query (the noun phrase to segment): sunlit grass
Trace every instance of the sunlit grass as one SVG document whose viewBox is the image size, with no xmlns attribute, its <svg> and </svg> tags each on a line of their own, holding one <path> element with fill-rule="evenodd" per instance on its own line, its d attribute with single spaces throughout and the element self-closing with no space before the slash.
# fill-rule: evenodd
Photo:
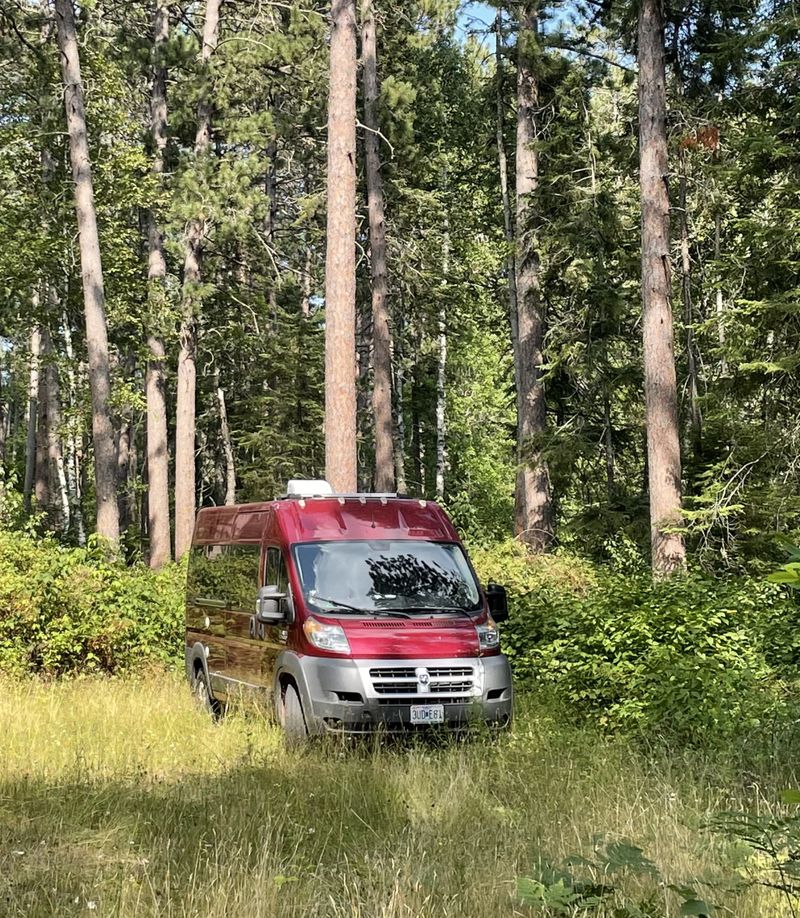
<svg viewBox="0 0 800 918">
<path fill-rule="evenodd" d="M 195 708 L 180 678 L 155 673 L 138 681 L 85 680 L 57 683 L 0 681 L 0 915 L 219 916 L 493 916 L 531 913 L 516 897 L 516 879 L 576 852 L 591 852 L 593 836 L 633 839 L 671 883 L 715 881 L 714 899 L 721 901 L 720 879 L 731 886 L 742 854 L 732 845 L 704 828 L 709 817 L 720 810 L 763 804 L 772 791 L 703 756 L 636 752 L 631 745 L 566 726 L 531 704 L 519 714 L 513 733 L 495 743 L 487 739 L 445 745 L 323 744 L 301 751 L 285 751 L 279 734 L 258 711 L 240 712 L 215 725 Z M 725 893 L 728 912 L 744 918 L 784 914 L 776 894 L 752 890 Z M 662 911 L 675 906 L 669 891 L 645 877 L 623 877 L 620 896 L 639 902 L 649 896 Z"/>
</svg>

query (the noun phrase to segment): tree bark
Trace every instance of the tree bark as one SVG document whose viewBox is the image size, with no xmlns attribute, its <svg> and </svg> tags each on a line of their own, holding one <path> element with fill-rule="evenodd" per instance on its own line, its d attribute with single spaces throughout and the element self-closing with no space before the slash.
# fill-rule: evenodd
<svg viewBox="0 0 800 918">
<path fill-rule="evenodd" d="M 58 368 L 53 357 L 53 349 L 49 329 L 43 327 L 43 350 L 45 358 L 44 374 L 46 378 L 47 451 L 50 480 L 50 496 L 54 518 L 60 515 L 59 526 L 65 534 L 69 531 L 71 513 L 61 436 L 61 389 Z M 58 502 L 54 501 L 54 492 L 57 492 Z"/>
<path fill-rule="evenodd" d="M 686 336 L 687 368 L 693 444 L 695 455 L 702 453 L 702 414 L 699 401 L 698 369 L 694 328 L 694 311 L 691 286 L 691 268 L 690 245 L 687 206 L 687 171 L 688 167 L 686 150 L 682 150 L 680 155 L 681 163 L 680 186 L 680 241 L 681 263 L 681 288 L 683 304 L 683 319 Z"/>
<path fill-rule="evenodd" d="M 496 139 L 505 237 L 508 250 L 506 265 L 508 292 L 508 307 L 512 341 L 512 351 L 514 358 L 515 390 L 518 414 L 519 408 L 520 383 L 519 376 L 519 338 L 515 259 L 514 248 L 514 230 L 508 179 L 508 168 L 504 134 L 505 110 L 503 94 L 504 77 L 502 54 L 503 39 L 502 32 L 502 9 L 498 8 L 495 21 L 496 96 Z"/>
<path fill-rule="evenodd" d="M 515 526 L 518 537 L 536 552 L 544 552 L 553 540 L 553 520 L 549 471 L 537 442 L 546 428 L 546 405 L 542 375 L 544 324 L 544 304 L 540 289 L 539 264 L 532 198 L 538 184 L 538 154 L 534 145 L 537 138 L 538 84 L 534 63 L 538 24 L 537 12 L 538 4 L 527 0 L 522 4 L 517 49 L 518 61 L 516 167 L 516 284 L 519 343 L 517 357 L 519 381 L 517 443 L 518 455 Z"/>
<path fill-rule="evenodd" d="M 226 403 L 224 391 L 220 384 L 219 372 L 215 371 L 216 390 L 220 420 L 220 429 L 225 459 L 226 476 L 225 481 L 225 505 L 232 505 L 236 504 L 236 485 L 235 462 L 228 420 Z"/>
<path fill-rule="evenodd" d="M 366 179 L 368 204 L 372 306 L 373 372 L 372 404 L 375 451 L 374 487 L 377 492 L 391 491 L 395 485 L 393 454 L 391 341 L 389 324 L 385 201 L 380 165 L 377 103 L 379 95 L 379 85 L 377 73 L 377 47 L 376 26 L 372 0 L 362 0 L 362 41 Z"/>
<path fill-rule="evenodd" d="M 182 315 L 178 369 L 176 420 L 175 473 L 175 556 L 179 560 L 190 547 L 194 528 L 196 489 L 195 462 L 196 412 L 196 314 L 199 307 L 198 288 L 201 282 L 202 254 L 206 236 L 205 220 L 199 215 L 189 221 L 185 239 Z M 195 154 L 198 159 L 208 154 L 211 145 L 212 101 L 208 86 L 204 86 L 198 103 Z M 205 70 L 218 42 L 220 0 L 206 0 L 201 56 L 203 66 Z"/>
<path fill-rule="evenodd" d="M 48 389 L 49 377 L 47 365 L 52 356 L 52 349 L 49 345 L 49 335 L 44 324 L 41 331 L 41 356 L 38 377 L 38 397 L 37 402 L 38 414 L 35 443 L 35 469 L 34 494 L 38 511 L 46 513 L 48 527 L 53 527 L 54 521 L 52 514 L 50 483 L 51 479 L 48 450 L 50 420 L 48 411 L 49 405 Z"/>
<path fill-rule="evenodd" d="M 356 413 L 355 284 L 356 123 L 356 31 L 355 0 L 332 0 L 331 12 L 330 71 L 328 112 L 327 219 L 327 239 L 325 293 L 325 422 L 326 474 L 335 492 L 355 491 L 357 478 Z"/>
<path fill-rule="evenodd" d="M 149 565 L 156 570 L 171 559 L 171 543 L 169 495 L 169 460 L 165 370 L 165 347 L 163 337 L 158 331 L 166 303 L 166 262 L 163 238 L 154 206 L 148 211 L 148 282 L 150 331 L 147 342 L 148 356 L 145 378 L 146 405 L 146 461 L 148 472 L 148 509 Z M 156 0 L 153 23 L 153 75 L 151 95 L 151 133 L 153 145 L 152 170 L 160 185 L 164 171 L 168 121 L 166 86 L 167 72 L 164 62 L 164 51 L 169 34 L 169 15 L 168 0 Z"/>
<path fill-rule="evenodd" d="M 447 312 L 445 296 L 447 288 L 449 271 L 450 242 L 449 217 L 445 211 L 443 233 L 441 301 L 439 306 L 438 323 L 438 348 L 436 398 L 436 456 L 435 495 L 438 501 L 444 498 L 446 462 L 446 373 L 448 340 L 447 335 Z M 445 174 L 443 184 L 446 191 L 447 179 Z"/>
<path fill-rule="evenodd" d="M 673 325 L 670 303 L 669 204 L 667 182 L 666 102 L 663 16 L 659 0 L 642 0 L 638 26 L 640 176 L 642 215 L 642 270 L 643 338 L 652 565 L 655 575 L 663 575 L 685 567 L 685 549 L 681 531 L 681 466 Z"/>
<path fill-rule="evenodd" d="M 64 312 L 63 319 L 63 331 L 69 402 L 73 418 L 68 429 L 67 444 L 66 478 L 71 510 L 71 518 L 74 524 L 76 540 L 80 547 L 86 544 L 85 522 L 82 507 L 82 487 L 81 450 L 75 428 L 74 416 L 77 403 L 77 390 L 72 335 L 68 316 Z"/>
<path fill-rule="evenodd" d="M 72 0 L 56 0 L 55 5 L 59 48 L 63 73 L 65 108 L 74 185 L 75 203 L 78 226 L 92 410 L 92 424 L 97 510 L 97 532 L 115 548 L 119 539 L 119 521 L 116 490 L 116 454 L 109 402 L 111 391 L 108 338 L 101 257 L 96 218 L 78 47 Z"/>
<path fill-rule="evenodd" d="M 27 423 L 26 447 L 25 456 L 25 474 L 23 484 L 23 504 L 25 513 L 30 515 L 32 508 L 32 498 L 36 465 L 36 453 L 37 439 L 36 435 L 39 410 L 39 382 L 41 347 L 41 328 L 37 323 L 31 331 Z M 32 297 L 34 314 L 38 311 L 39 299 L 39 293 L 35 291 Z"/>
<path fill-rule="evenodd" d="M 393 428 L 393 448 L 396 488 L 399 493 L 404 494 L 408 491 L 405 470 L 405 426 L 404 403 L 404 377 L 403 354 L 402 350 L 404 327 L 403 323 L 404 305 L 401 301 L 395 313 L 395 325 L 396 333 L 392 340 L 393 350 L 392 366 L 393 370 L 394 423 Z"/>
<path fill-rule="evenodd" d="M 714 256 L 716 264 L 716 270 L 718 275 L 715 294 L 718 340 L 721 354 L 720 361 L 720 371 L 722 376 L 728 376 L 728 368 L 726 352 L 726 341 L 725 312 L 721 274 L 719 263 L 721 248 L 720 244 L 721 236 L 721 212 L 718 204 L 715 216 L 714 245 Z"/>
</svg>

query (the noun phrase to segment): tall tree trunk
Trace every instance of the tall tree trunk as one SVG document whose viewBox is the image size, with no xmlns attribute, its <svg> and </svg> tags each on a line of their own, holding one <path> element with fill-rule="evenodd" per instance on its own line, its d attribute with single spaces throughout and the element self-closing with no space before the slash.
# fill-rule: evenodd
<svg viewBox="0 0 800 918">
<path fill-rule="evenodd" d="M 306 319 L 310 317 L 311 307 L 310 303 L 312 291 L 312 252 L 310 244 L 306 240 L 305 244 L 304 261 L 304 266 L 302 280 L 301 314 Z"/>
<path fill-rule="evenodd" d="M 97 510 L 97 532 L 114 547 L 119 539 L 119 521 L 116 490 L 116 454 L 109 402 L 111 391 L 108 337 L 106 319 L 102 264 L 97 226 L 77 38 L 76 34 L 72 0 L 56 0 L 55 6 L 59 47 L 63 74 L 65 107 L 74 184 L 75 202 L 78 225 L 92 411 L 92 424 Z"/>
<path fill-rule="evenodd" d="M 325 291 L 325 418 L 326 474 L 335 492 L 355 491 L 357 478 L 356 414 L 355 284 L 356 123 L 356 29 L 355 0 L 332 0 L 331 13 L 330 69 L 328 111 L 327 238 Z"/>
<path fill-rule="evenodd" d="M 659 0 L 642 0 L 638 25 L 640 180 L 642 215 L 642 269 L 643 337 L 652 564 L 655 575 L 663 575 L 685 566 L 685 549 L 681 532 L 681 466 L 676 376 L 673 341 L 673 320 L 670 305 L 669 204 L 666 182 L 667 173 L 666 104 L 663 14 Z"/>
<path fill-rule="evenodd" d="M 58 368 L 54 359 L 52 343 L 49 330 L 43 327 L 43 351 L 45 355 L 44 374 L 47 378 L 46 393 L 47 441 L 47 450 L 50 479 L 50 495 L 54 519 L 59 516 L 58 523 L 65 534 L 69 531 L 71 511 L 69 499 L 61 437 L 61 389 Z M 57 492 L 58 501 L 56 503 L 54 492 Z"/>
<path fill-rule="evenodd" d="M 190 546 L 193 533 L 195 513 L 196 361 L 196 313 L 199 307 L 198 288 L 201 281 L 201 266 L 206 230 L 203 220 L 198 217 L 190 220 L 187 228 L 185 244 L 182 315 L 178 369 L 176 420 L 175 473 L 175 556 L 179 560 Z M 199 159 L 208 154 L 211 142 L 212 99 L 207 84 L 201 93 L 197 108 L 197 129 L 195 141 L 195 155 Z M 220 0 L 206 0 L 201 59 L 205 70 L 218 41 Z"/>
<path fill-rule="evenodd" d="M 395 322 L 396 334 L 393 340 L 394 353 L 392 362 L 394 381 L 393 389 L 394 403 L 393 447 L 396 489 L 399 493 L 404 494 L 408 491 L 405 470 L 405 426 L 404 403 L 404 373 L 402 345 L 403 341 L 403 302 L 396 312 L 396 318 Z"/>
<path fill-rule="evenodd" d="M 226 403 L 224 391 L 220 384 L 219 373 L 216 369 L 215 374 L 215 380 L 220 422 L 220 430 L 224 452 L 226 473 L 225 480 L 225 505 L 232 505 L 236 504 L 236 485 L 235 462 L 228 420 Z"/>
<path fill-rule="evenodd" d="M 450 241 L 449 218 L 445 210 L 443 233 L 441 298 L 438 316 L 438 347 L 436 398 L 436 456 L 435 495 L 438 501 L 444 498 L 446 462 L 446 373 L 448 340 L 447 335 L 447 312 L 446 295 L 449 272 Z M 443 185 L 447 190 L 447 178 L 445 174 Z"/>
<path fill-rule="evenodd" d="M 82 491 L 81 450 L 74 425 L 74 418 L 77 402 L 77 387 L 74 366 L 74 353 L 71 330 L 68 317 L 65 312 L 63 316 L 63 331 L 65 352 L 67 359 L 66 364 L 69 404 L 73 416 L 67 437 L 67 451 L 66 474 L 71 513 L 71 518 L 74 523 L 75 537 L 79 546 L 86 545 L 86 535 L 82 504 Z"/>
<path fill-rule="evenodd" d="M 25 460 L 25 472 L 23 486 L 23 504 L 26 515 L 32 511 L 32 498 L 36 465 L 37 425 L 39 410 L 39 383 L 41 348 L 41 327 L 37 324 L 32 328 L 31 335 L 29 369 L 27 425 Z M 39 295 L 36 291 L 32 297 L 34 314 L 38 309 L 39 301 Z"/>
<path fill-rule="evenodd" d="M 125 532 L 131 521 L 131 512 L 132 496 L 130 484 L 132 425 L 132 412 L 127 407 L 122 414 L 120 421 L 117 451 L 117 465 L 118 501 L 121 532 Z M 133 375 L 134 367 L 132 356 L 128 356 L 119 367 L 129 379 Z"/>
<path fill-rule="evenodd" d="M 424 456 L 424 448 L 422 440 L 420 401 L 421 397 L 421 380 L 420 357 L 422 338 L 421 330 L 418 325 L 414 337 L 414 353 L 411 383 L 411 457 L 414 480 L 413 481 L 417 495 L 423 497 L 427 496 Z"/>
<path fill-rule="evenodd" d="M 0 354 L 0 492 L 2 489 L 2 482 L 5 477 L 6 469 L 6 447 L 8 432 L 8 423 L 11 411 L 11 398 L 12 386 L 8 386 L 9 394 L 6 398 L 4 378 L 5 361 Z M 0 493 L 0 500 L 2 496 Z"/>
<path fill-rule="evenodd" d="M 41 335 L 41 358 L 38 379 L 38 417 L 36 430 L 34 494 L 38 511 L 47 513 L 47 524 L 51 529 L 54 524 L 51 508 L 50 472 L 48 450 L 50 419 L 48 413 L 49 404 L 47 363 L 52 356 L 51 349 L 47 347 L 50 338 L 46 328 L 43 324 Z"/>
<path fill-rule="evenodd" d="M 609 502 L 613 499 L 615 490 L 615 457 L 611 411 L 611 401 L 608 391 L 604 391 L 603 400 L 604 422 L 604 446 L 606 470 L 607 491 L 607 495 Z"/>
<path fill-rule="evenodd" d="M 502 31 L 502 10 L 498 7 L 495 22 L 496 96 L 496 139 L 505 237 L 508 250 L 506 265 L 508 292 L 508 307 L 514 359 L 515 388 L 518 413 L 520 390 L 519 367 L 519 338 L 514 241 L 514 230 L 508 178 L 508 168 L 504 134 L 505 108 L 503 93 L 504 75 L 502 55 L 503 40 Z"/>
<path fill-rule="evenodd" d="M 518 62 L 516 168 L 516 284 L 519 344 L 517 356 L 519 383 L 517 444 L 518 460 L 516 495 L 516 530 L 519 537 L 535 552 L 545 551 L 553 540 L 553 520 L 549 472 L 536 440 L 542 436 L 546 426 L 546 405 L 542 375 L 544 324 L 544 306 L 540 288 L 539 264 L 532 198 L 538 183 L 538 153 L 534 146 L 537 137 L 538 83 L 535 71 L 535 47 L 538 25 L 538 4 L 526 0 L 522 5 L 517 46 Z"/>
<path fill-rule="evenodd" d="M 714 256 L 716 264 L 717 279 L 715 296 L 718 339 L 721 354 L 720 361 L 720 371 L 723 376 L 728 376 L 728 367 L 726 353 L 725 311 L 720 267 L 719 263 L 721 248 L 721 211 L 718 204 L 715 216 L 714 245 Z"/>
<path fill-rule="evenodd" d="M 165 372 L 165 347 L 163 338 L 158 329 L 166 302 L 166 262 L 163 237 L 155 211 L 152 206 L 148 213 L 148 287 L 150 332 L 147 339 L 148 357 L 145 376 L 146 410 L 146 461 L 148 473 L 148 509 L 149 565 L 156 570 L 171 559 L 171 543 L 169 495 L 169 459 Z M 151 95 L 151 133 L 153 145 L 152 170 L 160 184 L 164 170 L 167 139 L 167 124 L 166 67 L 164 63 L 164 53 L 169 34 L 169 0 L 156 0 L 153 23 L 153 77 Z"/>
<path fill-rule="evenodd" d="M 680 152 L 680 199 L 679 203 L 680 219 L 681 287 L 683 306 L 683 318 L 686 336 L 687 368 L 692 430 L 692 438 L 695 454 L 699 455 L 702 450 L 702 416 L 699 400 L 698 369 L 694 328 L 694 310 L 692 301 L 690 243 L 687 207 L 687 181 L 688 157 L 685 149 Z"/>
<path fill-rule="evenodd" d="M 374 487 L 377 492 L 391 491 L 395 485 L 392 432 L 391 343 L 389 322 L 385 214 L 385 202 L 380 165 L 377 104 L 379 93 L 376 26 L 372 0 L 362 0 L 362 40 L 366 179 L 368 204 L 372 306 L 373 372 L 372 402 L 375 452 L 375 466 Z"/>
</svg>

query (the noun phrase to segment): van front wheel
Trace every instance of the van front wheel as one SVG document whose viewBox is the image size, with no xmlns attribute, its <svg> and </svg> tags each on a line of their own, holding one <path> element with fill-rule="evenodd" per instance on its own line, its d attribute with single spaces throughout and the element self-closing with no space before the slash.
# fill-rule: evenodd
<svg viewBox="0 0 800 918">
<path fill-rule="evenodd" d="M 192 682 L 192 692 L 196 702 L 200 708 L 210 714 L 214 719 L 218 719 L 221 715 L 222 709 L 219 701 L 215 699 L 211 691 L 207 678 L 203 669 L 199 667 L 195 670 Z"/>
<path fill-rule="evenodd" d="M 288 745 L 300 745 L 308 738 L 308 732 L 299 695 L 295 686 L 288 684 L 285 689 L 283 696 L 282 712 L 281 721 L 285 736 Z"/>
</svg>

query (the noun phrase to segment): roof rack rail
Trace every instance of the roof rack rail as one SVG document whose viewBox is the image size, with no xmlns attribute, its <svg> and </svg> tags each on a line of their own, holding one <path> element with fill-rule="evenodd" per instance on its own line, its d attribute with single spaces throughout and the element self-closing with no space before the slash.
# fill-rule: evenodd
<svg viewBox="0 0 800 918">
<path fill-rule="evenodd" d="M 404 498 L 407 496 L 396 492 L 347 492 L 345 493 L 333 492 L 325 494 L 305 494 L 294 492 L 278 496 L 276 500 L 303 500 L 326 499 L 356 499 L 360 500 L 377 499 L 391 499 Z"/>
</svg>

